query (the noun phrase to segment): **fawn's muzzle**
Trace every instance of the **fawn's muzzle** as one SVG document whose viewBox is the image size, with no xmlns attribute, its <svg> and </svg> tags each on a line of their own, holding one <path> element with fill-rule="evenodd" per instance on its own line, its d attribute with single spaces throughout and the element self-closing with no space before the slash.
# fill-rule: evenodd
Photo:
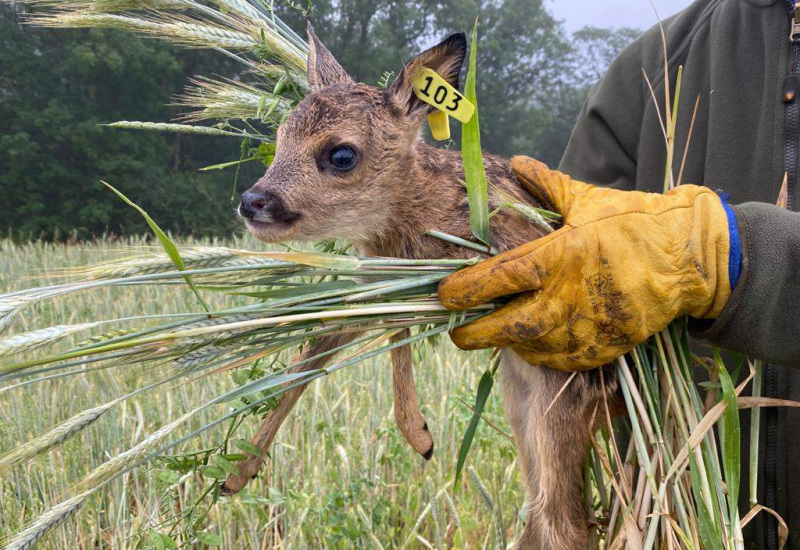
<svg viewBox="0 0 800 550">
<path fill-rule="evenodd" d="M 300 214 L 289 210 L 282 199 L 272 192 L 263 192 L 248 190 L 243 193 L 241 197 L 241 202 L 238 211 L 240 216 L 250 220 L 267 223 L 291 223 L 301 216 Z"/>
</svg>

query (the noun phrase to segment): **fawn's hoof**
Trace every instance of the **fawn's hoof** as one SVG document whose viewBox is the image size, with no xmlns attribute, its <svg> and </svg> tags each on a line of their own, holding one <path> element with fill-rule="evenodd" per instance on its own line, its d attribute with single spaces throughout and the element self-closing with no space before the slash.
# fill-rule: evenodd
<svg viewBox="0 0 800 550">
<path fill-rule="evenodd" d="M 219 493 L 223 496 L 233 496 L 243 489 L 251 479 L 255 479 L 256 475 L 248 476 L 238 474 L 240 475 L 230 475 L 222 485 Z"/>
<path fill-rule="evenodd" d="M 221 487 L 221 495 L 226 496 L 231 496 L 241 491 L 252 479 L 256 478 L 263 461 L 259 458 L 252 458 L 241 461 L 236 465 L 239 469 L 239 473 L 234 475 L 231 473 Z"/>
</svg>

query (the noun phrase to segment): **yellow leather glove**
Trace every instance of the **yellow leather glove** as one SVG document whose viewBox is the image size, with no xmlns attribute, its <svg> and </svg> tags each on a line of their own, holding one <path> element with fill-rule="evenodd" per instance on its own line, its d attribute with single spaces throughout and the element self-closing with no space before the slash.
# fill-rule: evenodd
<svg viewBox="0 0 800 550">
<path fill-rule="evenodd" d="M 679 316 L 688 315 L 698 318 L 716 318 L 730 297 L 728 217 L 720 199 L 711 189 L 685 184 L 664 195 L 602 188 L 576 181 L 528 157 L 516 157 L 510 162 L 516 176 L 534 197 L 563 215 L 563 227 L 551 234 L 451 275 L 439 286 L 439 299 L 449 309 L 471 308 L 501 296 L 522 293 L 505 306 L 480 319 L 454 330 L 450 335 L 457 346 L 466 349 L 509 346 L 530 363 L 568 371 L 585 370 L 608 363 L 662 329 Z"/>
</svg>

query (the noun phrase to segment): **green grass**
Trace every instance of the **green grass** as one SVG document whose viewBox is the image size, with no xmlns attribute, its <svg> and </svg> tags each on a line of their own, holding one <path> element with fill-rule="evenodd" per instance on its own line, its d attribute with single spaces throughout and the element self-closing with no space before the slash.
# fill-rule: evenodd
<svg viewBox="0 0 800 550">
<path fill-rule="evenodd" d="M 489 353 L 461 353 L 445 341 L 434 351 L 423 347 L 416 377 L 422 407 L 437 445 L 434 459 L 427 464 L 407 446 L 393 420 L 391 390 L 391 370 L 385 358 L 348 368 L 312 385 L 279 434 L 264 474 L 238 496 L 215 503 L 201 529 L 222 535 L 222 548 L 379 548 L 445 546 L 478 548 L 498 546 L 495 523 L 501 517 L 506 540 L 521 530 L 523 491 L 519 481 L 512 442 L 482 422 L 467 462 L 487 487 L 496 510 L 490 512 L 472 473 L 464 476 L 458 490 L 451 490 L 458 448 L 472 414 L 457 398 L 472 404 L 481 374 L 489 365 Z M 114 408 L 85 432 L 50 453 L 0 478 L 0 542 L 70 493 L 70 485 L 98 465 L 205 400 L 235 385 L 224 377 L 211 377 L 146 393 Z M 202 479 L 192 476 L 173 489 L 158 477 L 163 467 L 152 464 L 108 485 L 71 519 L 42 541 L 40 548 L 149 548 L 148 531 L 201 496 Z M 50 426 L 100 402 L 105 402 L 135 388 L 134 379 L 147 380 L 149 373 L 132 366 L 0 391 L 0 455 L 33 437 Z M 103 289 L 36 305 L 15 320 L 12 333 L 58 324 L 197 309 L 197 300 L 185 285 Z M 0 293 L 41 284 L 31 276 L 47 274 L 64 267 L 90 264 L 127 254 L 145 241 L 130 240 L 73 245 L 36 243 L 19 246 L 0 240 Z M 224 426 L 180 446 L 180 453 L 200 450 L 223 438 Z M 500 409 L 499 392 L 493 392 L 483 414 L 494 424 L 508 431 Z M 184 241 L 177 244 L 212 244 L 259 250 L 260 245 L 247 237 L 232 242 Z M 258 421 L 249 416 L 238 436 L 248 438 L 258 429 Z M 206 293 L 211 309 L 232 301 L 216 293 Z M 212 418 L 201 413 L 182 434 Z M 64 347 L 81 342 L 87 335 L 80 333 L 65 340 Z"/>
</svg>

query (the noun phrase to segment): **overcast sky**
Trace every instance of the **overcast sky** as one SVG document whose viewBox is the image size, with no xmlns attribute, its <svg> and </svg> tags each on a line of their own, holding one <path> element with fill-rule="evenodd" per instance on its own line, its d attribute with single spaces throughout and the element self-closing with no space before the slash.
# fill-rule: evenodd
<svg viewBox="0 0 800 550">
<path fill-rule="evenodd" d="M 593 1 L 579 0 L 544 0 L 549 4 L 553 14 L 559 19 L 564 21 L 568 30 L 573 31 L 585 26 L 610 27 L 634 27 L 644 30 L 654 25 L 657 21 L 649 0 L 597 0 Z M 662 19 L 674 14 L 690 4 L 691 0 L 654 0 L 659 15 Z"/>
</svg>

